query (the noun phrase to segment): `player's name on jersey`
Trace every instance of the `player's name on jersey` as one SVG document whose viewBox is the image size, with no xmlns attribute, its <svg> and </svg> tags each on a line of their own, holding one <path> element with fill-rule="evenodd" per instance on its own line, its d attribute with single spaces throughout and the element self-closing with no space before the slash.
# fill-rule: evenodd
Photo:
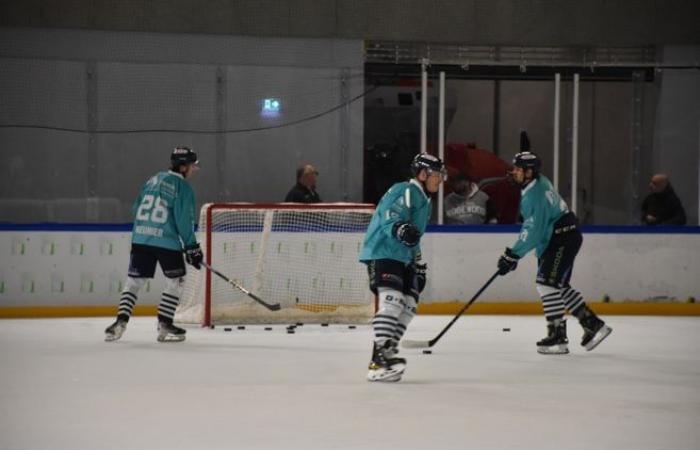
<svg viewBox="0 0 700 450">
<path fill-rule="evenodd" d="M 137 225 L 134 231 L 139 234 L 148 235 L 158 237 L 162 237 L 163 235 L 163 230 L 159 228 L 147 226 L 139 225 Z"/>
</svg>

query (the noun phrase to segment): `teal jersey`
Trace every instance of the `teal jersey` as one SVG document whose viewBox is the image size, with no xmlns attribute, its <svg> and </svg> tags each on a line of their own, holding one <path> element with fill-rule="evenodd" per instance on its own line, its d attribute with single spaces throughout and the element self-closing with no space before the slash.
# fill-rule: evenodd
<svg viewBox="0 0 700 450">
<path fill-rule="evenodd" d="M 395 183 L 382 197 L 373 215 L 367 230 L 359 259 L 362 263 L 378 259 L 390 259 L 410 263 L 420 251 L 420 246 L 409 247 L 401 243 L 393 233 L 393 227 L 398 222 L 411 222 L 423 235 L 431 214 L 431 204 L 430 199 L 424 192 L 418 181 L 412 180 L 408 182 Z"/>
<path fill-rule="evenodd" d="M 146 245 L 173 250 L 181 251 L 185 248 L 196 244 L 196 238 L 194 228 L 196 218 L 194 192 L 182 175 L 171 171 L 164 171 L 156 174 L 145 183 L 133 205 L 134 223 L 132 234 L 132 243 Z"/>
<path fill-rule="evenodd" d="M 541 175 L 523 189 L 521 193 L 520 212 L 523 222 L 520 234 L 518 239 L 511 249 L 518 256 L 522 257 L 535 247 L 537 258 L 544 252 L 548 245 L 552 235 L 555 222 L 569 211 L 567 204 L 555 190 L 549 179 Z"/>
</svg>

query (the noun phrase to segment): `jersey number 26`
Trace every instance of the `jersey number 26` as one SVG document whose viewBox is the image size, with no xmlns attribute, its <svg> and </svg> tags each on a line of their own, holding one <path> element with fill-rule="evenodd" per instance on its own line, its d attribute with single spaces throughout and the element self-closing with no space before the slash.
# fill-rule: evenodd
<svg viewBox="0 0 700 450">
<path fill-rule="evenodd" d="M 155 197 L 149 194 L 145 195 L 137 211 L 136 216 L 137 220 L 150 221 L 154 223 L 162 224 L 166 222 L 168 218 L 168 211 L 165 202 L 162 201 L 161 197 Z"/>
</svg>

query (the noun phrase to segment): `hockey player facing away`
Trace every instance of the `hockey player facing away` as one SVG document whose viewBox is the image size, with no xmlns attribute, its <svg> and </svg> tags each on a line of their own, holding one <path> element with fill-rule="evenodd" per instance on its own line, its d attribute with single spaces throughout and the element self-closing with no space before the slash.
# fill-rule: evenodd
<svg viewBox="0 0 700 450">
<path fill-rule="evenodd" d="M 542 300 L 544 313 L 547 322 L 548 336 L 537 342 L 537 352 L 544 354 L 569 354 L 565 318 L 565 309 L 578 319 L 584 331 L 581 343 L 588 351 L 592 350 L 613 331 L 587 306 L 579 292 L 569 285 L 574 262 L 583 240 L 575 214 L 569 210 L 567 204 L 554 189 L 549 179 L 539 173 L 541 164 L 540 160 L 533 152 L 522 152 L 515 155 L 513 162 L 514 168 L 508 175 L 514 183 L 521 187 L 520 211 L 523 221 L 519 237 L 512 248 L 507 248 L 498 261 L 499 274 L 504 275 L 517 268 L 518 260 L 527 254 L 530 250 L 535 249 L 538 260 L 536 287 Z"/>
<path fill-rule="evenodd" d="M 186 331 L 173 324 L 174 313 L 179 302 L 186 269 L 183 259 L 183 248 L 188 263 L 199 270 L 203 255 L 194 233 L 195 216 L 195 200 L 194 193 L 187 181 L 199 168 L 197 154 L 188 147 L 176 147 L 172 153 L 170 170 L 157 173 L 144 184 L 133 206 L 135 216 L 132 234 L 132 243 L 128 273 L 125 288 L 121 295 L 116 321 L 105 330 L 105 341 L 116 341 L 121 337 L 125 330 L 137 300 L 139 290 L 144 286 L 147 280 L 154 277 L 156 266 L 158 262 L 166 278 L 166 283 L 158 308 L 158 331 L 157 338 L 159 342 L 184 340 Z"/>
<path fill-rule="evenodd" d="M 379 299 L 378 309 L 372 322 L 374 335 L 373 350 L 367 380 L 372 381 L 399 381 L 406 366 L 405 359 L 397 357 L 398 343 L 415 314 L 419 295 L 426 283 L 426 264 L 422 263 L 419 243 L 431 215 L 430 195 L 437 192 L 440 184 L 446 179 L 443 161 L 429 154 L 418 154 L 414 159 L 411 166 L 413 177 L 410 181 L 394 184 L 384 195 L 379 202 L 369 225 L 359 259 L 368 266 L 370 289 Z"/>
</svg>

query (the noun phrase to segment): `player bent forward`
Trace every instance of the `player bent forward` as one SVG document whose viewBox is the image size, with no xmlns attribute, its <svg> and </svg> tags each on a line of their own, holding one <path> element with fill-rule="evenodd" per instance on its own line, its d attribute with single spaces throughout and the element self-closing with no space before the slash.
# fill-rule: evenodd
<svg viewBox="0 0 700 450">
<path fill-rule="evenodd" d="M 186 269 L 183 259 L 183 246 L 188 264 L 189 263 L 199 270 L 203 255 L 194 233 L 195 215 L 195 200 L 194 193 L 187 181 L 198 169 L 197 154 L 187 147 L 177 147 L 171 152 L 171 170 L 157 173 L 144 184 L 133 206 L 135 214 L 129 268 L 125 288 L 121 295 L 116 321 L 105 330 L 105 341 L 116 341 L 123 335 L 136 303 L 138 293 L 148 279 L 152 279 L 158 262 L 166 278 L 166 283 L 158 308 L 158 341 L 184 341 L 186 330 L 173 325 L 174 314 L 179 302 Z"/>
<path fill-rule="evenodd" d="M 569 210 L 567 204 L 554 189 L 549 179 L 539 173 L 541 164 L 539 159 L 533 152 L 522 152 L 515 155 L 513 169 L 509 176 L 513 182 L 521 187 L 520 212 L 524 220 L 519 237 L 512 248 L 508 248 L 498 261 L 499 274 L 504 275 L 517 268 L 517 261 L 534 248 L 538 258 L 538 267 L 536 287 L 542 299 L 544 314 L 547 321 L 548 336 L 536 343 L 538 352 L 544 354 L 569 354 L 565 318 L 565 309 L 578 319 L 584 331 L 581 343 L 588 351 L 592 350 L 613 331 L 587 306 L 579 292 L 571 287 L 569 283 L 575 259 L 582 244 L 583 239 L 574 213 Z"/>
<path fill-rule="evenodd" d="M 411 166 L 413 177 L 410 181 L 394 184 L 381 198 L 368 227 L 359 261 L 367 264 L 371 291 L 379 297 L 379 306 L 372 323 L 374 335 L 373 350 L 367 380 L 372 381 L 399 381 L 405 369 L 406 360 L 398 357 L 398 343 L 415 314 L 419 296 L 426 283 L 426 264 L 422 263 L 419 243 L 431 215 L 431 203 L 429 195 L 436 193 L 445 176 L 444 164 L 440 159 L 428 154 L 419 154 L 414 159 Z"/>
</svg>

